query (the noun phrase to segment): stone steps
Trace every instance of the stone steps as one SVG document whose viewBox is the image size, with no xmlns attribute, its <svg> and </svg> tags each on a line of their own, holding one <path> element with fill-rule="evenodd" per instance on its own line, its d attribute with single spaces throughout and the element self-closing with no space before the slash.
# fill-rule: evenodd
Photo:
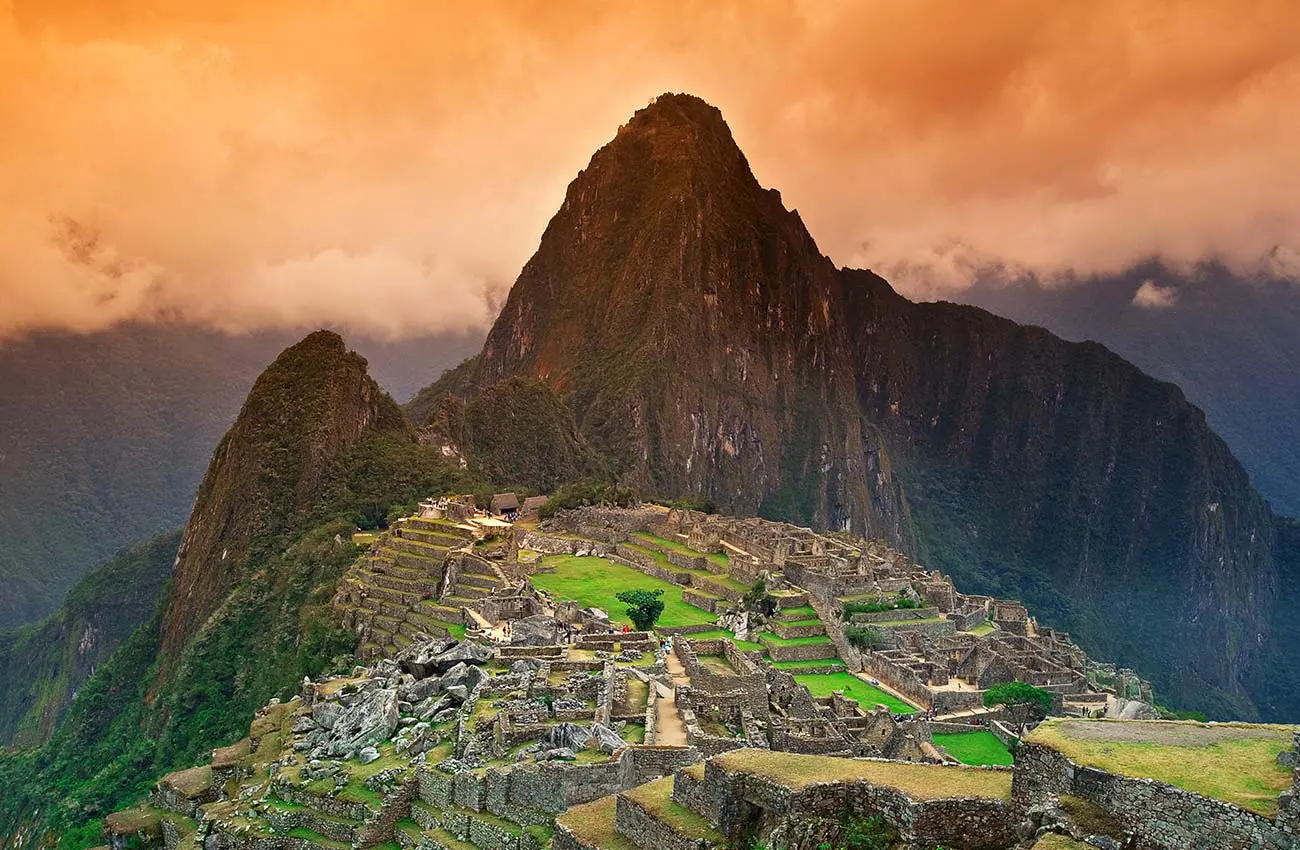
<svg viewBox="0 0 1300 850">
<path fill-rule="evenodd" d="M 453 624 L 416 611 L 412 611 L 407 614 L 407 622 L 411 623 L 431 636 L 438 636 L 447 637 L 451 636 L 450 626 Z"/>
<path fill-rule="evenodd" d="M 370 563 L 370 570 L 414 582 L 432 582 L 436 584 L 440 579 L 441 575 L 440 568 L 436 574 L 432 573 L 424 566 L 407 566 L 388 559 L 380 559 Z"/>
<path fill-rule="evenodd" d="M 454 548 L 464 545 L 468 541 L 464 538 L 435 531 L 407 527 L 403 529 L 399 539 L 408 540 L 413 540 L 447 549 Z"/>
<path fill-rule="evenodd" d="M 440 576 L 444 567 L 446 559 L 445 555 L 441 557 L 426 556 L 405 552 L 391 552 L 390 560 L 399 566 L 416 569 L 420 569 L 430 572 L 436 571 Z"/>
<path fill-rule="evenodd" d="M 366 592 L 369 599 L 379 600 L 379 611 L 384 612 L 384 602 L 398 605 L 403 610 L 407 609 L 423 598 L 423 594 L 403 591 L 376 585 L 368 585 Z"/>
<path fill-rule="evenodd" d="M 491 591 L 483 588 L 464 584 L 458 581 L 453 590 L 453 595 L 445 598 L 448 599 L 460 599 L 469 600 L 485 598 L 491 595 Z"/>
<path fill-rule="evenodd" d="M 420 580 L 413 580 L 397 576 L 379 573 L 374 573 L 371 580 L 373 585 L 412 594 L 422 594 L 426 592 L 431 592 L 436 589 L 436 583 L 426 579 Z"/>
<path fill-rule="evenodd" d="M 491 591 L 496 589 L 502 583 L 494 576 L 486 576 L 482 575 L 461 573 L 457 578 L 456 584 L 458 588 L 465 585 Z"/>
<path fill-rule="evenodd" d="M 455 537 L 469 541 L 476 539 L 476 535 L 472 529 L 458 525 L 449 521 L 419 518 L 410 518 L 405 523 L 404 530 L 408 528 L 418 530 L 429 531 Z"/>
<path fill-rule="evenodd" d="M 434 559 L 445 559 L 449 549 L 445 547 L 405 538 L 392 538 L 385 550 L 391 549 L 397 552 L 402 552 Z"/>
<path fill-rule="evenodd" d="M 460 606 L 443 604 L 441 600 L 424 600 L 417 606 L 416 611 L 425 614 L 438 620 L 450 623 L 463 625 L 464 616 Z"/>
</svg>

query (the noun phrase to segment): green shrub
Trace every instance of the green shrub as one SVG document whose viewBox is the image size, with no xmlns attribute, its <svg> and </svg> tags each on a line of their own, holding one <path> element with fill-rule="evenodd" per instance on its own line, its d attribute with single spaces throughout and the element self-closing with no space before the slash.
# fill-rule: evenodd
<svg viewBox="0 0 1300 850">
<path fill-rule="evenodd" d="M 876 601 L 865 603 L 846 603 L 843 607 L 843 619 L 847 620 L 857 613 L 874 613 L 895 610 L 907 610 L 919 608 L 919 603 L 906 594 L 906 590 L 902 590 L 894 598 L 878 597 Z"/>
<path fill-rule="evenodd" d="M 764 616 L 771 617 L 777 612 L 777 600 L 768 592 L 764 581 L 760 578 L 744 595 L 742 599 L 742 605 L 745 610 L 760 613 Z"/>
<path fill-rule="evenodd" d="M 874 649 L 884 642 L 883 634 L 877 629 L 867 626 L 857 626 L 849 625 L 844 630 L 845 637 L 851 646 L 864 650 Z"/>
<path fill-rule="evenodd" d="M 664 609 L 663 589 L 651 590 L 636 590 L 624 591 L 617 594 L 616 598 L 627 605 L 627 613 L 637 631 L 647 631 L 652 628 Z"/>
<path fill-rule="evenodd" d="M 984 703 L 987 708 L 1001 704 L 1013 709 L 1023 708 L 1035 716 L 1044 717 L 1052 707 L 1053 697 L 1050 692 L 1023 682 L 1011 682 L 990 688 L 984 692 Z"/>
</svg>

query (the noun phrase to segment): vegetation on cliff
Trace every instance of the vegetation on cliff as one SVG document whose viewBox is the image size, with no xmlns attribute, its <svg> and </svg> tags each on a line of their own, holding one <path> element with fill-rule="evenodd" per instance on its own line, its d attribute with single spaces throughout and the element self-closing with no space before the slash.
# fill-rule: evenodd
<svg viewBox="0 0 1300 850">
<path fill-rule="evenodd" d="M 60 609 L 38 624 L 0 631 L 0 746 L 31 746 L 45 741 L 52 734 L 82 683 L 109 658 L 134 631 L 153 616 L 160 593 L 172 567 L 180 537 L 180 530 L 154 537 L 143 544 L 124 550 L 74 585 Z"/>
</svg>

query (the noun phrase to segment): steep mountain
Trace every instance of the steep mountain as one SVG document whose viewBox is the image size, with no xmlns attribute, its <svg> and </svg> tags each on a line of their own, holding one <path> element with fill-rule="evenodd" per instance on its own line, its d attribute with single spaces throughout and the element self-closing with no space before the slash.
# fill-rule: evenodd
<svg viewBox="0 0 1300 850">
<path fill-rule="evenodd" d="M 225 334 L 184 325 L 125 325 L 90 334 L 44 332 L 0 343 L 0 501 L 0 628 L 33 622 L 52 613 L 77 579 L 124 547 L 185 522 L 214 445 L 234 419 L 257 374 L 279 351 L 306 333 Z M 398 398 L 408 398 L 416 388 L 415 378 L 453 365 L 481 344 L 481 335 L 446 334 L 397 342 L 353 338 L 352 344 L 370 358 L 375 377 Z"/>
<path fill-rule="evenodd" d="M 156 536 L 145 543 L 122 551 L 80 580 L 69 593 L 59 610 L 38 624 L 0 631 L 0 747 L 40 744 L 51 735 L 83 682 L 87 680 L 137 628 L 153 616 L 161 591 L 175 561 L 180 535 L 179 530 Z"/>
<path fill-rule="evenodd" d="M 533 493 L 550 493 L 569 482 L 605 476 L 606 464 L 580 434 L 571 412 L 545 383 L 535 379 L 513 378 L 499 382 L 466 403 L 447 393 L 436 400 L 420 436 L 422 442 L 438 446 L 443 453 L 473 466 L 485 479 Z"/>
<path fill-rule="evenodd" d="M 1204 264 L 1188 275 L 1153 261 L 1138 265 L 1121 275 L 1085 280 L 1070 286 L 1043 287 L 1029 280 L 1010 284 L 985 280 L 959 295 L 962 300 L 1024 323 L 1040 325 L 1067 339 L 1099 341 L 1154 376 L 1177 383 L 1198 406 L 1204 409 L 1211 426 L 1223 437 L 1278 514 L 1300 516 L 1300 371 L 1294 367 L 1300 359 L 1300 287 L 1290 280 L 1244 278 L 1216 264 Z M 1143 284 L 1160 286 L 1171 301 L 1162 307 L 1134 304 L 1135 294 Z"/>
<path fill-rule="evenodd" d="M 285 350 L 255 382 L 236 421 L 218 445 L 197 496 L 182 540 L 162 623 L 163 672 L 169 671 L 187 642 L 246 573 L 247 566 L 284 547 L 286 536 L 302 529 L 335 472 L 335 462 L 366 436 L 388 432 L 400 437 L 415 438 L 398 405 L 367 375 L 365 359 L 347 350 L 339 335 L 321 330 Z"/>
<path fill-rule="evenodd" d="M 967 306 L 909 303 L 871 272 L 835 268 L 775 191 L 760 188 L 719 111 L 691 95 L 664 95 L 634 116 L 576 178 L 512 291 L 480 354 L 416 396 L 408 411 L 422 424 L 446 394 L 471 402 L 502 380 L 525 376 L 542 380 L 568 405 L 584 438 L 609 458 L 617 474 L 658 496 L 703 492 L 727 512 L 756 514 L 886 538 L 974 589 L 1021 596 L 1052 625 L 1071 630 L 1091 654 L 1138 667 L 1176 704 L 1250 719 L 1290 687 L 1266 674 L 1260 648 L 1278 609 L 1279 580 L 1272 515 L 1230 452 L 1176 387 L 1155 380 L 1097 344 L 1073 344 Z"/>
<path fill-rule="evenodd" d="M 354 524 L 436 491 L 474 489 L 478 484 L 431 447 L 421 445 L 395 402 L 369 377 L 365 359 L 347 349 L 336 334 L 320 330 L 285 351 L 258 377 L 237 419 L 218 446 L 180 542 L 170 581 L 151 615 L 82 686 L 48 743 L 36 750 L 0 756 L 0 836 L 57 834 L 69 848 L 97 842 L 99 825 L 92 820 L 142 796 L 154 778 L 244 734 L 255 710 L 274 696 L 289 697 L 304 675 L 316 675 L 334 664 L 350 666 L 356 637 L 336 627 L 328 606 L 343 574 L 362 552 L 350 539 Z"/>
</svg>

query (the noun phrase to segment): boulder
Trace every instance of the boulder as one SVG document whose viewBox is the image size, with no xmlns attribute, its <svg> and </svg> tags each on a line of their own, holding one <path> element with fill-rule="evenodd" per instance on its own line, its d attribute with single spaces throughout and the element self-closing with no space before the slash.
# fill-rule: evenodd
<svg viewBox="0 0 1300 850">
<path fill-rule="evenodd" d="M 513 662 L 509 668 L 509 673 L 513 675 L 521 675 L 531 673 L 535 668 L 535 664 L 527 660 L 521 659 Z"/>
<path fill-rule="evenodd" d="M 377 749 L 372 746 L 367 746 L 360 749 L 357 755 L 358 759 L 363 766 L 379 759 L 380 755 Z"/>
<path fill-rule="evenodd" d="M 559 622 L 552 617 L 544 615 L 536 615 L 516 621 L 511 624 L 511 645 L 532 646 L 545 646 L 558 644 L 561 628 Z"/>
<path fill-rule="evenodd" d="M 343 710 L 342 706 L 336 702 L 319 702 L 312 707 L 312 719 L 315 724 L 326 729 L 333 729 Z"/>
<path fill-rule="evenodd" d="M 467 688 L 462 685 L 453 685 L 445 690 L 445 693 L 455 701 L 462 704 L 468 697 L 469 692 Z"/>
<path fill-rule="evenodd" d="M 447 707 L 451 706 L 451 699 L 445 695 L 441 695 L 434 697 L 429 697 L 417 705 L 413 710 L 413 714 L 422 721 L 426 721 Z"/>
<path fill-rule="evenodd" d="M 414 644 L 399 656 L 398 662 L 402 670 L 418 679 L 423 679 L 441 672 L 437 669 L 436 658 L 455 646 L 456 641 L 449 639 L 432 638 Z"/>
<path fill-rule="evenodd" d="M 338 754 L 354 752 L 365 747 L 381 743 L 391 737 L 400 719 L 397 703 L 397 692 L 391 688 L 366 694 L 364 699 L 349 707 L 345 707 L 333 725 L 331 750 Z"/>
<path fill-rule="evenodd" d="M 573 761 L 577 758 L 576 754 L 572 749 L 566 748 L 553 748 L 542 753 L 539 760 L 560 760 Z"/>
<path fill-rule="evenodd" d="M 443 691 L 455 686 L 464 687 L 467 691 L 471 691 L 488 676 L 479 667 L 470 666 L 462 662 L 449 669 L 440 679 Z"/>
<path fill-rule="evenodd" d="M 611 754 L 627 745 L 620 735 L 612 729 L 600 723 L 594 723 L 590 729 L 590 733 L 600 750 L 606 753 Z"/>
<path fill-rule="evenodd" d="M 492 654 L 491 650 L 469 641 L 463 641 L 435 657 L 432 662 L 435 671 L 441 675 L 460 663 L 471 665 L 483 665 L 490 659 Z"/>
<path fill-rule="evenodd" d="M 583 750 L 592 739 L 592 733 L 583 727 L 572 723 L 564 722 L 552 727 L 545 739 L 547 747 L 554 749 L 567 749 L 575 751 Z"/>
</svg>

